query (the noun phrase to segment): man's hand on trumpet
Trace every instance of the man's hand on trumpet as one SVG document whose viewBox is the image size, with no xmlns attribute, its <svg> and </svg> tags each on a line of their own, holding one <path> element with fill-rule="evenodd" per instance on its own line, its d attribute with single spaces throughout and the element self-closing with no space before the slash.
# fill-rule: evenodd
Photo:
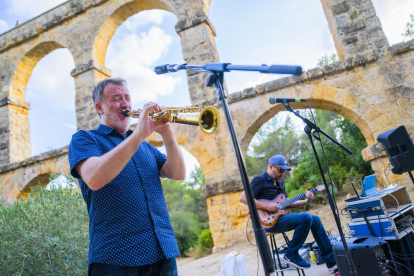
<svg viewBox="0 0 414 276">
<path fill-rule="evenodd" d="M 162 110 L 162 109 L 158 104 L 153 102 L 149 102 L 144 105 L 141 113 L 140 114 L 138 122 L 136 128 L 136 132 L 146 137 L 150 135 L 155 131 L 163 136 L 166 133 L 172 132 L 171 128 L 168 123 L 157 122 L 149 117 L 150 110 L 154 110 L 158 112 Z"/>
</svg>

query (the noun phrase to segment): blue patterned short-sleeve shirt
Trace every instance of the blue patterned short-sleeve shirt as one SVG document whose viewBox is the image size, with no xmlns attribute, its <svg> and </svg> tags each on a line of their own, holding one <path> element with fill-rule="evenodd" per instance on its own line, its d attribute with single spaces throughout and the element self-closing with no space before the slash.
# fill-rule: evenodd
<svg viewBox="0 0 414 276">
<path fill-rule="evenodd" d="M 154 263 L 162 259 L 174 257 L 180 254 L 170 220 L 161 184 L 159 171 L 166 161 L 166 156 L 144 140 L 136 152 L 118 176 L 99 190 L 95 191 L 91 190 L 81 178 L 74 168 L 77 163 L 85 159 L 96 156 L 101 156 L 113 149 L 127 138 L 133 132 L 129 129 L 124 138 L 117 130 L 101 124 L 96 130 L 88 131 L 79 131 L 73 135 L 69 149 L 69 158 L 71 173 L 74 177 L 78 178 L 81 191 L 86 204 L 90 220 L 89 228 L 90 240 L 88 263 L 102 263 L 123 266 L 139 266 Z"/>
</svg>

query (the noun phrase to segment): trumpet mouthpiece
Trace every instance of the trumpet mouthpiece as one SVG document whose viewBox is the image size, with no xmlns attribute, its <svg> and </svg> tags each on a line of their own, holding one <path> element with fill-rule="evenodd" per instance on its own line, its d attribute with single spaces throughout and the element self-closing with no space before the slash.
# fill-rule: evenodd
<svg viewBox="0 0 414 276">
<path fill-rule="evenodd" d="M 126 117 L 130 117 L 130 115 L 131 111 L 129 110 L 125 110 L 121 113 Z"/>
</svg>

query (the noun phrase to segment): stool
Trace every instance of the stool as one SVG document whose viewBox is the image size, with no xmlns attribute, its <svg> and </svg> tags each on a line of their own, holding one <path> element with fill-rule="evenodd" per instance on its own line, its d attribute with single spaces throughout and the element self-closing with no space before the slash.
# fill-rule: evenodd
<svg viewBox="0 0 414 276">
<path fill-rule="evenodd" d="M 279 271 L 281 272 L 282 276 L 284 276 L 283 270 L 290 270 L 291 268 L 286 269 L 282 269 L 282 267 L 277 247 L 276 241 L 274 236 L 277 234 L 282 234 L 286 243 L 287 246 L 289 242 L 289 239 L 285 233 L 284 232 L 278 233 L 280 232 L 268 232 L 267 231 L 266 236 L 270 236 L 271 245 L 272 249 L 272 255 L 275 265 L 275 267 L 277 275 L 279 275 Z M 305 276 L 303 269 L 296 268 L 297 271 L 299 276 L 301 276 L 300 271 L 302 272 L 302 276 Z M 277 269 L 275 257 L 275 252 L 276 254 L 279 265 L 280 270 Z"/>
</svg>

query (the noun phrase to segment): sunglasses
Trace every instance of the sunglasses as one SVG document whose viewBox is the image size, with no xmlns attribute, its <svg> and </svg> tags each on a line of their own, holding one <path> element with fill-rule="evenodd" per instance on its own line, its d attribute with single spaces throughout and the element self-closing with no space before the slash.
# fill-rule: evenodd
<svg viewBox="0 0 414 276">
<path fill-rule="evenodd" d="M 279 173 L 283 173 L 286 172 L 286 169 L 279 168 L 275 166 L 272 166 L 277 169 Z"/>
</svg>

